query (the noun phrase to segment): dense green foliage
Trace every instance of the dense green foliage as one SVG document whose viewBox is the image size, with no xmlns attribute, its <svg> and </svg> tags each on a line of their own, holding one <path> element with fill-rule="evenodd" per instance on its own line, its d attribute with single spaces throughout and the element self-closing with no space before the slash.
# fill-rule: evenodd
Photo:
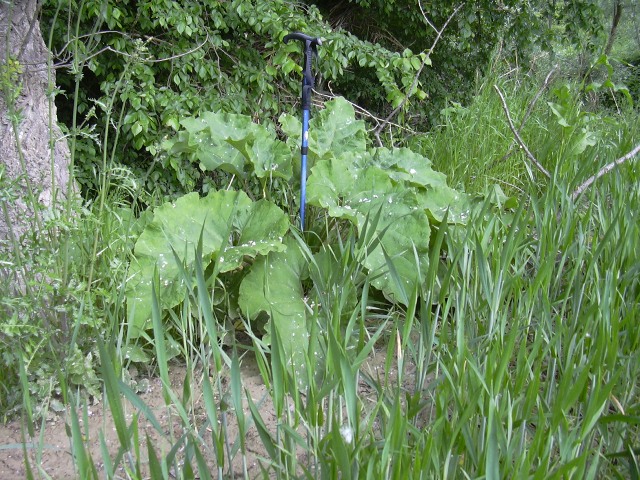
<svg viewBox="0 0 640 480">
<path fill-rule="evenodd" d="M 61 82 L 70 94 L 77 75 L 82 75 L 81 88 L 75 92 L 73 112 L 77 112 L 83 120 L 77 122 L 90 129 L 93 123 L 104 129 L 101 113 L 96 119 L 93 114 L 109 105 L 115 107 L 119 136 L 117 159 L 143 178 L 149 190 L 158 189 L 162 195 L 188 191 L 199 185 L 200 175 L 186 164 L 174 164 L 159 153 L 159 145 L 166 134 L 177 127 L 181 118 L 209 111 L 222 111 L 249 115 L 262 122 L 273 122 L 287 105 L 294 106 L 299 96 L 299 77 L 291 73 L 300 71 L 298 47 L 293 44 L 286 46 L 281 41 L 289 31 L 304 30 L 326 38 L 319 64 L 322 72 L 329 81 L 339 78 L 350 63 L 368 65 L 379 73 L 383 92 L 387 95 L 401 95 L 402 84 L 398 84 L 395 73 L 409 83 L 421 61 L 408 52 L 402 55 L 344 33 L 332 32 L 314 6 L 305 7 L 287 2 L 237 1 L 227 2 L 113 2 L 91 1 L 65 6 L 68 10 L 57 10 L 54 1 L 48 8 L 48 16 L 54 20 L 54 44 L 59 56 L 64 58 L 66 49 L 84 53 L 71 57 L 70 76 L 61 75 Z M 95 154 L 96 146 L 86 140 L 78 157 L 79 181 L 91 191 L 98 183 L 90 166 L 90 157 Z M 407 62 L 389 70 L 388 65 L 396 58 L 406 58 Z M 161 172 L 168 167 L 181 171 L 174 176 Z M 60 18 L 67 16 L 69 28 L 63 30 Z M 75 37 L 89 30 L 89 36 Z"/>
<path fill-rule="evenodd" d="M 549 2 L 545 1 L 522 2 L 517 0 L 460 2 L 449 0 L 437 2 L 421 2 L 402 0 L 350 0 L 346 2 L 316 1 L 331 23 L 353 33 L 360 38 L 377 43 L 392 51 L 407 48 L 414 52 L 426 52 L 431 48 L 438 32 L 453 15 L 443 34 L 441 41 L 431 55 L 431 68 L 425 69 L 420 78 L 420 84 L 429 97 L 422 108 L 412 108 L 407 113 L 413 123 L 433 123 L 437 118 L 437 114 L 447 100 L 467 102 L 477 76 L 484 74 L 496 50 L 509 59 L 527 65 L 531 55 L 543 51 L 550 51 L 561 42 L 567 45 L 579 44 L 591 51 L 595 50 L 602 40 L 603 14 L 598 2 L 589 0 Z M 375 78 L 366 68 L 349 71 L 336 82 L 353 99 L 376 112 L 385 112 L 384 100 L 375 87 Z M 353 91 L 353 84 L 360 90 Z"/>
<path fill-rule="evenodd" d="M 66 125 L 82 134 L 77 137 L 76 156 L 77 177 L 89 199 L 95 196 L 101 173 L 93 161 L 101 147 L 96 133 L 104 132 L 108 122 L 115 122 L 118 139 L 114 152 L 118 165 L 124 165 L 141 181 L 147 193 L 141 198 L 149 204 L 151 195 L 172 196 L 202 188 L 206 180 L 196 168 L 166 157 L 160 147 L 163 138 L 178 126 L 181 118 L 209 111 L 247 114 L 260 123 L 273 124 L 282 111 L 292 111 L 299 98 L 300 47 L 281 43 L 285 33 L 300 30 L 324 38 L 317 64 L 322 89 L 329 88 L 382 117 L 402 104 L 399 121 L 407 126 L 424 127 L 433 123 L 448 100 L 460 102 L 468 100 L 477 75 L 483 73 L 496 49 L 523 63 L 538 48 L 549 49 L 558 38 L 570 44 L 593 45 L 603 21 L 600 9 L 592 0 L 575 0 L 568 2 L 467 2 L 458 11 L 454 1 L 420 7 L 412 2 L 380 1 L 343 2 L 337 6 L 323 2 L 294 3 L 282 0 L 185 1 L 118 1 L 89 0 L 80 2 L 45 2 L 43 25 L 50 28 L 54 52 L 67 68 L 58 71 L 58 79 L 66 94 L 57 97 Z M 111 121 L 105 121 L 104 109 L 114 110 Z M 442 29 L 451 15 L 451 20 L 439 38 L 436 31 Z"/>
<path fill-rule="evenodd" d="M 607 10 L 591 0 L 547 2 L 466 2 L 457 11 L 429 56 L 436 35 L 459 4 L 372 0 L 328 2 L 86 0 L 45 2 L 41 18 L 58 62 L 59 103 L 86 203 L 69 202 L 66 212 L 43 211 L 47 234 L 24 239 L 27 246 L 11 258 L 0 258 L 0 411 L 4 418 L 19 412 L 38 465 L 46 446 L 35 427 L 53 411 L 64 415 L 78 477 L 225 478 L 229 476 L 291 478 L 405 478 L 408 472 L 424 478 L 638 478 L 640 397 L 640 249 L 640 180 L 635 159 L 618 166 L 578 194 L 589 177 L 636 146 L 640 137 L 632 62 L 638 46 L 601 56 Z M 300 85 L 299 46 L 282 44 L 282 36 L 297 29 L 325 38 L 315 69 L 323 76 L 319 86 L 345 95 L 328 101 L 315 95 L 309 141 L 308 230 L 298 231 L 300 122 L 296 113 Z M 87 446 L 87 393 L 107 406 L 118 438 L 114 447 L 102 439 L 100 458 Z M 169 427 L 142 398 L 147 374 L 160 376 Z M 240 366 L 254 358 L 267 393 L 259 400 L 245 390 Z M 539 173 L 514 139 L 498 93 L 503 94 L 520 137 L 551 177 Z M 400 105 L 393 127 L 377 137 L 370 130 L 380 124 L 357 105 L 383 117 Z M 0 169 L 0 206 L 17 199 Z M 186 365 L 185 381 L 177 389 L 169 369 L 178 363 Z M 552 60 L 561 62 L 555 77 L 542 86 Z M 24 293 L 10 289 L 14 278 L 23 280 Z"/>
</svg>

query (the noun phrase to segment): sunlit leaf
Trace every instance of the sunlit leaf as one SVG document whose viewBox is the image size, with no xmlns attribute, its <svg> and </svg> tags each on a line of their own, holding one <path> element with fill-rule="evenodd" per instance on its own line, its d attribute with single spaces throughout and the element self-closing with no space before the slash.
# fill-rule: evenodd
<svg viewBox="0 0 640 480">
<path fill-rule="evenodd" d="M 201 199 L 196 192 L 180 197 L 175 203 L 167 203 L 156 209 L 153 221 L 148 224 L 136 243 L 135 258 L 131 264 L 127 290 L 128 317 L 130 324 L 130 335 L 135 336 L 145 329 L 151 316 L 151 284 L 153 272 L 157 264 L 160 286 L 159 297 L 161 309 L 171 308 L 181 302 L 185 295 L 185 285 L 180 265 L 176 261 L 175 254 L 186 267 L 193 265 L 197 243 L 202 233 L 202 262 L 206 267 L 219 254 L 222 247 L 227 246 L 220 256 L 220 271 L 230 271 L 240 266 L 245 256 L 252 257 L 276 249 L 282 249 L 281 239 L 287 231 L 289 224 L 285 214 L 276 206 L 266 201 L 254 203 L 243 192 L 227 191 L 213 191 L 207 196 Z"/>
<path fill-rule="evenodd" d="M 262 312 L 267 313 L 278 331 L 290 373 L 294 372 L 302 388 L 306 383 L 306 371 L 304 363 L 304 355 L 307 347 L 309 335 L 306 324 L 306 309 L 301 279 L 306 263 L 305 259 L 296 241 L 289 237 L 285 240 L 286 250 L 282 252 L 272 252 L 257 259 L 240 286 L 239 304 L 241 311 L 253 320 Z"/>
</svg>

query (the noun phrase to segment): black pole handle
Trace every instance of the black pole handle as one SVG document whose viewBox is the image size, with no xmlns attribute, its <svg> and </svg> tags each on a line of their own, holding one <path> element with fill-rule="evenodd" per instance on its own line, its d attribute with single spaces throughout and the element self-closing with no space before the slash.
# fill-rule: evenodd
<svg viewBox="0 0 640 480">
<path fill-rule="evenodd" d="M 316 43 L 317 45 L 321 45 L 322 43 L 321 39 L 316 37 L 312 37 L 308 35 L 304 34 L 300 32 L 295 32 L 286 35 L 283 39 L 286 44 L 291 40 L 300 40 L 306 42 L 312 43 Z"/>
<path fill-rule="evenodd" d="M 314 53 L 317 53 L 317 46 L 321 45 L 322 41 L 320 38 L 307 35 L 300 32 L 296 32 L 286 35 L 283 40 L 285 44 L 292 40 L 298 40 L 304 43 L 304 60 L 303 71 L 302 94 L 302 108 L 309 110 L 311 103 L 311 91 L 314 86 L 314 77 L 312 73 L 311 66 Z"/>
</svg>

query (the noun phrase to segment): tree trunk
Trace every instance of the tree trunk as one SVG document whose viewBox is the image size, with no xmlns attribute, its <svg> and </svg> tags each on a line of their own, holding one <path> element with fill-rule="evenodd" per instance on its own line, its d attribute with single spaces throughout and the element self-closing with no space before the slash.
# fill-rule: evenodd
<svg viewBox="0 0 640 480">
<path fill-rule="evenodd" d="M 66 196 L 70 181 L 69 168 L 70 156 L 69 149 L 57 123 L 55 106 L 52 93 L 55 86 L 55 72 L 50 66 L 50 54 L 43 40 L 38 20 L 39 6 L 37 0 L 0 0 L 0 126 L 0 231 L 0 252 L 11 250 L 15 253 L 16 246 L 28 240 L 26 233 L 37 235 L 41 232 L 41 215 L 48 208 L 56 208 Z"/>
<path fill-rule="evenodd" d="M 609 36 L 604 52 L 607 56 L 610 54 L 615 40 L 623 9 L 622 0 L 616 0 L 614 7 L 613 14 L 612 23 Z"/>
</svg>

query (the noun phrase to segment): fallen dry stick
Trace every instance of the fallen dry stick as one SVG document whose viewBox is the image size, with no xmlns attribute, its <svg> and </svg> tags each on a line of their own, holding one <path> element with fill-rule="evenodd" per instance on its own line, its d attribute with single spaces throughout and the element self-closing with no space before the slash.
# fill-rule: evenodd
<svg viewBox="0 0 640 480">
<path fill-rule="evenodd" d="M 505 112 L 510 128 L 514 135 L 518 144 L 522 147 L 530 161 L 540 171 L 548 178 L 550 179 L 551 175 L 538 161 L 528 148 L 520 136 L 518 131 L 515 127 L 513 122 L 504 96 L 498 86 L 494 84 L 494 88 L 498 94 L 500 98 L 504 112 Z"/>
<path fill-rule="evenodd" d="M 572 193 L 571 197 L 574 201 L 588 188 L 597 180 L 601 177 L 608 173 L 616 167 L 631 159 L 637 155 L 640 151 L 640 144 L 638 144 L 628 153 L 622 157 L 606 165 L 599 170 L 596 174 L 592 176 L 588 179 L 582 184 Z"/>
</svg>

